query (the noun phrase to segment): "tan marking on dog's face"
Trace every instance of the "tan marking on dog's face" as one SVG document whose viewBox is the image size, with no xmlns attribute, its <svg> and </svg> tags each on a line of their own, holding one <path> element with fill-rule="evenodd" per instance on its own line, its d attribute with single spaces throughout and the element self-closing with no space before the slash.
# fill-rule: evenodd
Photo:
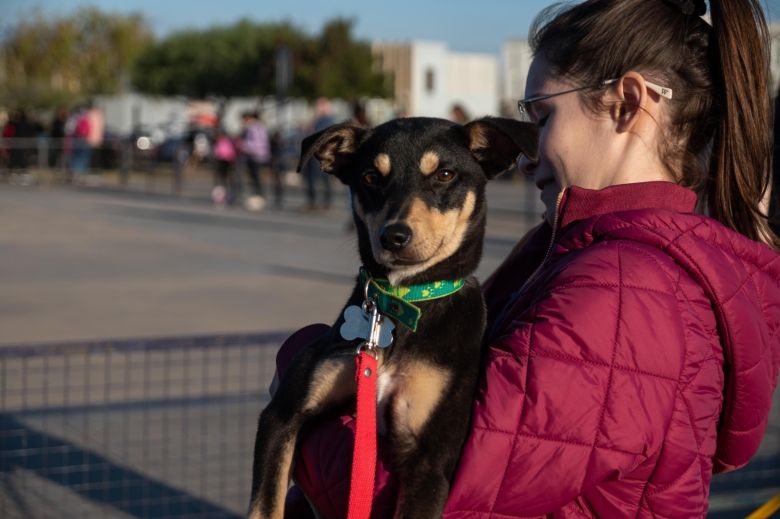
<svg viewBox="0 0 780 519">
<path fill-rule="evenodd" d="M 413 276 L 452 255 L 460 246 L 469 227 L 469 221 L 474 211 L 476 203 L 476 196 L 475 192 L 469 192 L 460 208 L 443 212 L 435 208 L 430 208 L 420 199 L 413 199 L 409 214 L 405 222 L 412 228 L 413 236 L 412 241 L 404 250 L 404 259 L 419 260 L 420 263 L 406 267 L 392 269 L 388 276 L 389 281 L 394 285 L 399 284 L 402 280 Z"/>
<path fill-rule="evenodd" d="M 386 176 L 390 173 L 391 169 L 391 161 L 389 156 L 385 153 L 379 153 L 375 158 L 374 165 L 379 173 L 384 176 Z"/>
<path fill-rule="evenodd" d="M 342 357 L 325 360 L 316 368 L 311 380 L 309 393 L 303 407 L 303 411 L 311 411 L 345 399 L 351 395 L 355 394 L 356 388 L 354 377 L 354 363 L 353 358 Z"/>
<path fill-rule="evenodd" d="M 419 165 L 420 171 L 423 175 L 428 176 L 438 170 L 440 161 L 439 155 L 435 152 L 431 151 L 426 151 L 420 160 L 420 164 Z"/>
<path fill-rule="evenodd" d="M 418 436 L 429 419 L 436 406 L 440 403 L 451 378 L 451 372 L 424 362 L 415 362 L 402 368 L 402 372 L 397 380 L 398 387 L 393 404 L 393 422 L 402 435 L 414 437 Z"/>
</svg>

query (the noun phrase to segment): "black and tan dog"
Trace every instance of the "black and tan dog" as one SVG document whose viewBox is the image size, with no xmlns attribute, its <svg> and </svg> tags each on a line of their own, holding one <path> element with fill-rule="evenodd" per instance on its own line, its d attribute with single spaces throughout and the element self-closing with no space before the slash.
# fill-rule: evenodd
<svg viewBox="0 0 780 519">
<path fill-rule="evenodd" d="M 411 288 L 450 286 L 451 295 L 413 303 L 421 311 L 414 332 L 415 323 L 396 322 L 392 346 L 378 350 L 379 369 L 377 418 L 384 433 L 389 434 L 395 471 L 403 485 L 395 517 L 408 518 L 440 518 L 467 431 L 472 399 L 477 381 L 486 311 L 479 284 L 472 275 L 481 257 L 486 214 L 485 185 L 490 178 L 512 167 L 521 152 L 535 157 L 537 140 L 536 127 L 509 119 L 485 118 L 462 126 L 445 120 L 428 118 L 410 118 L 391 121 L 370 130 L 344 124 L 333 126 L 304 140 L 300 165 L 315 156 L 323 169 L 350 187 L 360 258 L 369 277 L 380 279 L 398 295 Z M 355 406 L 355 359 L 357 340 L 345 340 L 340 332 L 344 319 L 342 314 L 329 334 L 298 353 L 272 400 L 260 416 L 255 446 L 250 518 L 281 519 L 297 440 L 301 428 L 323 414 Z M 365 275 L 356 284 L 345 308 L 362 305 L 365 295 Z"/>
</svg>

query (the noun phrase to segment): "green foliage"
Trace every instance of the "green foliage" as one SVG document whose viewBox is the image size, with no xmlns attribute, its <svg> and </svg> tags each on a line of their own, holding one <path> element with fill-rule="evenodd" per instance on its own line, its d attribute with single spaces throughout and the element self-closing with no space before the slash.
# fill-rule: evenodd
<svg viewBox="0 0 780 519">
<path fill-rule="evenodd" d="M 1 42 L 0 61 L 0 96 L 10 104 L 36 108 L 48 108 L 59 104 L 83 99 L 93 95 L 113 93 L 119 90 L 130 66 L 142 49 L 152 41 L 151 32 L 141 15 L 124 16 L 103 13 L 93 8 L 84 8 L 67 17 L 47 20 L 37 11 L 10 30 Z"/>
<path fill-rule="evenodd" d="M 46 18 L 38 11 L 32 13 L 7 32 L 0 42 L 0 99 L 12 106 L 47 108 L 83 100 L 94 95 L 115 93 L 130 85 L 145 93 L 194 97 L 266 96 L 276 94 L 276 52 L 281 47 L 289 48 L 292 56 L 292 83 L 286 95 L 311 99 L 320 96 L 337 97 L 352 100 L 368 96 L 390 96 L 384 76 L 374 68 L 369 44 L 352 38 L 352 20 L 338 19 L 326 24 L 320 35 L 311 36 L 289 23 L 260 23 L 244 20 L 229 26 L 177 32 L 155 43 L 146 21 L 139 15 L 106 14 L 94 8 L 83 8 L 66 17 Z"/>
<path fill-rule="evenodd" d="M 256 23 L 243 20 L 231 26 L 213 28 L 203 31 L 185 31 L 174 34 L 148 48 L 137 61 L 133 71 L 133 85 L 141 91 L 155 94 L 197 97 L 216 96 L 260 96 L 276 94 L 276 51 L 283 46 L 289 48 L 293 56 L 293 79 L 288 95 L 309 98 L 324 96 L 354 99 L 365 96 L 388 96 L 384 77 L 373 68 L 369 44 L 353 40 L 351 33 L 352 21 L 338 20 L 328 23 L 319 37 L 311 37 L 289 23 Z"/>
<path fill-rule="evenodd" d="M 344 19 L 338 19 L 327 23 L 319 40 L 319 57 L 317 68 L 316 95 L 354 99 L 364 96 L 374 96 L 385 97 L 391 94 L 384 86 L 388 84 L 383 74 L 373 66 L 373 59 L 369 45 L 353 41 L 351 36 L 352 22 Z"/>
</svg>

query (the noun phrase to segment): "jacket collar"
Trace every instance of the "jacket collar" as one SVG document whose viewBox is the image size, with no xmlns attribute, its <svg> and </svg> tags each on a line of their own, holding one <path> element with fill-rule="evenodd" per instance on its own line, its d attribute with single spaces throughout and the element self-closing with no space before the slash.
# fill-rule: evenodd
<svg viewBox="0 0 780 519">
<path fill-rule="evenodd" d="M 694 212 L 697 200 L 696 194 L 691 190 L 668 181 L 654 181 L 648 182 L 625 184 L 611 186 L 598 190 L 594 190 L 573 186 L 566 189 L 560 203 L 558 227 L 563 228 L 573 222 L 596 216 L 615 212 L 642 209 L 663 209 L 683 213 L 690 213 Z"/>
</svg>

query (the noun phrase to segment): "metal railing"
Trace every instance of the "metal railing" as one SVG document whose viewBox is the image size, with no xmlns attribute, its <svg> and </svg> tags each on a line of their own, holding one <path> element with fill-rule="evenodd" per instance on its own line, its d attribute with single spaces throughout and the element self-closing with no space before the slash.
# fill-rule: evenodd
<svg viewBox="0 0 780 519">
<path fill-rule="evenodd" d="M 0 518 L 80 517 L 85 518 L 157 517 L 242 518 L 247 507 L 251 473 L 251 459 L 257 416 L 267 397 L 267 389 L 274 373 L 276 350 L 286 334 L 267 334 L 128 341 L 34 345 L 0 348 Z"/>
</svg>

